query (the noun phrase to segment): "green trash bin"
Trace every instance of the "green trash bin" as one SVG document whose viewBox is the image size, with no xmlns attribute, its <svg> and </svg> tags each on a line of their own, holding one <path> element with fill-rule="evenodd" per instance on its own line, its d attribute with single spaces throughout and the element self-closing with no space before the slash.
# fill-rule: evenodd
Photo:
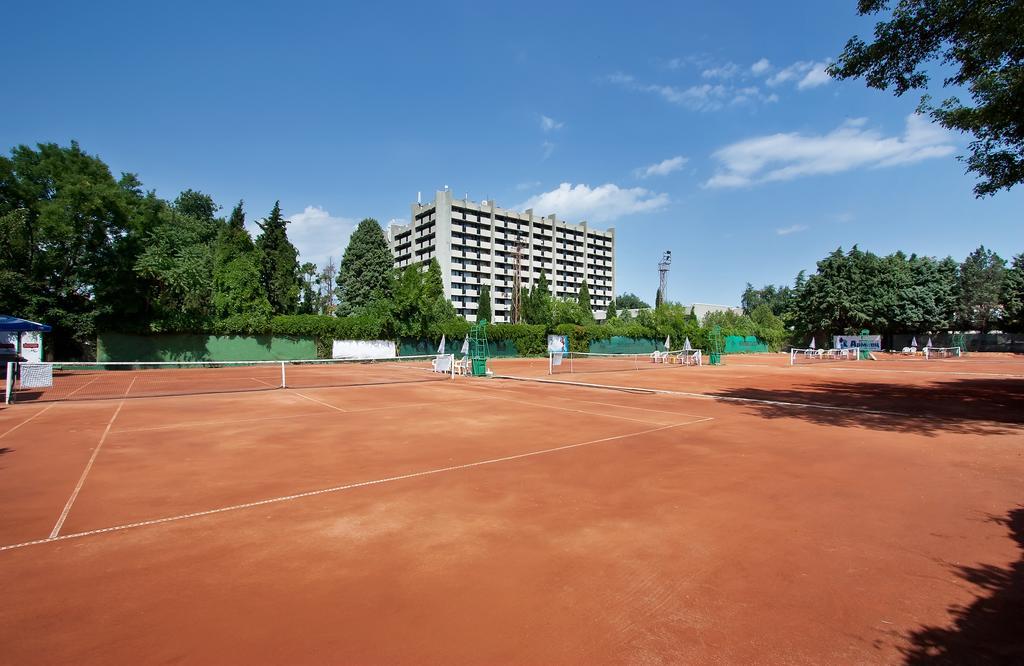
<svg viewBox="0 0 1024 666">
<path fill-rule="evenodd" d="M 477 377 L 486 376 L 486 358 L 472 358 L 472 375 Z"/>
</svg>

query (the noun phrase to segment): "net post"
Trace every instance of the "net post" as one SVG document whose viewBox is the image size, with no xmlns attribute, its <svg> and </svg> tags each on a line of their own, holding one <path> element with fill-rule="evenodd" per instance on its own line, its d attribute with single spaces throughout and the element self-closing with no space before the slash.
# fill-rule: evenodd
<svg viewBox="0 0 1024 666">
<path fill-rule="evenodd" d="M 453 380 L 455 379 L 455 354 L 453 353 L 448 355 L 450 359 L 449 369 L 450 379 Z"/>
<path fill-rule="evenodd" d="M 281 389 L 287 388 L 286 375 L 286 362 L 281 360 Z"/>
<path fill-rule="evenodd" d="M 553 374 L 553 352 L 549 351 L 548 356 L 548 374 L 551 375 Z"/>
<path fill-rule="evenodd" d="M 13 391 L 13 379 L 15 363 L 9 361 L 6 363 L 5 386 L 5 404 L 10 404 L 12 399 Z"/>
<path fill-rule="evenodd" d="M 792 366 L 795 365 L 795 358 L 796 350 L 795 348 L 791 348 L 790 355 L 790 363 L 788 363 Z"/>
</svg>

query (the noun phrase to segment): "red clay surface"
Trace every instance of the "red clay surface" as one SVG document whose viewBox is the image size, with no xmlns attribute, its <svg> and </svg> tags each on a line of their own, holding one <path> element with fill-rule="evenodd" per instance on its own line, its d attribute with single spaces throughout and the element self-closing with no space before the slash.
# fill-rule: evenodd
<svg viewBox="0 0 1024 666">
<path fill-rule="evenodd" d="M 491 379 L 60 403 L 27 403 L 0 410 L 0 662 L 7 663 L 834 663 L 1024 660 L 1024 361 L 1010 356 L 974 356 L 950 362 L 885 361 L 789 368 L 782 357 L 728 357 L 726 366 L 555 376 L 555 380 L 658 389 L 657 393 Z M 498 374 L 546 378 L 546 359 L 492 361 Z"/>
</svg>

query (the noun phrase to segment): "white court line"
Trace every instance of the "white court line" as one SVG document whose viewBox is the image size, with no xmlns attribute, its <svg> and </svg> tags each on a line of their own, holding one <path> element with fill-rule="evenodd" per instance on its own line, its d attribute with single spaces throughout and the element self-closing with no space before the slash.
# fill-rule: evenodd
<svg viewBox="0 0 1024 666">
<path fill-rule="evenodd" d="M 988 376 L 1014 378 L 1024 378 L 1023 374 L 962 371 L 930 370 L 917 370 L 853 367 L 832 364 L 820 365 L 777 366 L 752 364 L 730 363 L 725 367 L 749 367 L 768 368 L 781 371 L 819 369 L 823 370 L 884 373 L 900 373 L 921 374 L 941 376 Z M 872 363 L 869 361 L 861 361 L 857 363 Z M 953 362 L 962 363 L 962 361 L 949 361 Z"/>
<path fill-rule="evenodd" d="M 935 416 L 851 407 L 836 406 L 808 403 L 801 403 L 719 395 L 678 391 L 663 389 L 644 388 L 650 393 L 681 396 L 702 399 L 741 402 L 747 402 L 783 406 L 807 409 L 816 409 L 830 411 L 842 411 L 868 414 L 937 419 L 943 418 Z M 612 390 L 632 390 L 631 387 L 562 381 L 545 379 L 533 377 L 523 377 L 504 375 L 497 378 L 510 380 Z"/>
<path fill-rule="evenodd" d="M 347 413 L 349 411 L 328 403 L 305 395 L 296 391 L 295 390 L 294 394 L 307 400 L 317 403 L 335 410 L 340 412 Z"/>
<path fill-rule="evenodd" d="M 100 439 L 78 481 L 51 533 L 49 538 L 53 539 L 57 537 L 73 505 L 83 486 L 87 476 L 92 467 L 97 456 L 111 429 L 113 423 L 124 405 L 124 399 L 122 399 L 107 425 Z"/>
<path fill-rule="evenodd" d="M 202 421 L 180 422 L 163 425 L 134 428 L 124 428 L 112 431 L 112 435 L 129 433 L 165 430 L 194 427 L 202 427 L 279 420 L 326 416 L 327 413 L 317 410 L 313 412 L 264 417 Z M 431 401 L 416 403 L 397 403 L 384 406 L 364 409 L 350 410 L 344 413 L 353 415 L 377 411 L 445 405 L 440 401 Z M 460 399 L 459 404 L 487 399 L 482 397 Z M 309 399 L 307 396 L 301 396 L 296 392 L 290 391 L 284 395 L 292 395 Z M 695 416 L 686 414 L 677 414 L 681 416 Z"/>
<path fill-rule="evenodd" d="M 67 540 L 149 526 L 182 521 L 190 519 L 274 504 L 366 487 L 491 465 L 560 452 L 577 448 L 649 434 L 670 429 L 714 420 L 711 416 L 698 420 L 666 425 L 635 432 L 595 439 L 577 443 L 496 458 L 455 465 L 338 486 L 213 509 L 115 526 L 14 544 L 0 546 L 0 552 L 59 541 Z"/>
<path fill-rule="evenodd" d="M 97 375 L 96 377 L 74 390 L 67 394 L 66 398 L 69 398 L 78 392 L 87 387 L 98 380 L 102 375 Z"/>
<path fill-rule="evenodd" d="M 0 435 L 0 440 L 4 437 L 18 429 L 50 409 L 58 403 L 51 403 L 42 409 L 34 413 L 30 416 L 1 434 Z"/>
</svg>

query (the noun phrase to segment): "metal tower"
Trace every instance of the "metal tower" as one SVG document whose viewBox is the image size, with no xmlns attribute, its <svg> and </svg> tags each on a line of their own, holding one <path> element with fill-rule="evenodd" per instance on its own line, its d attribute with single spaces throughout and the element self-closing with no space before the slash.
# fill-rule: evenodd
<svg viewBox="0 0 1024 666">
<path fill-rule="evenodd" d="M 667 295 L 668 275 L 672 259 L 671 250 L 665 251 L 661 260 L 658 265 L 660 279 L 658 292 L 662 303 L 667 302 Z"/>
</svg>

